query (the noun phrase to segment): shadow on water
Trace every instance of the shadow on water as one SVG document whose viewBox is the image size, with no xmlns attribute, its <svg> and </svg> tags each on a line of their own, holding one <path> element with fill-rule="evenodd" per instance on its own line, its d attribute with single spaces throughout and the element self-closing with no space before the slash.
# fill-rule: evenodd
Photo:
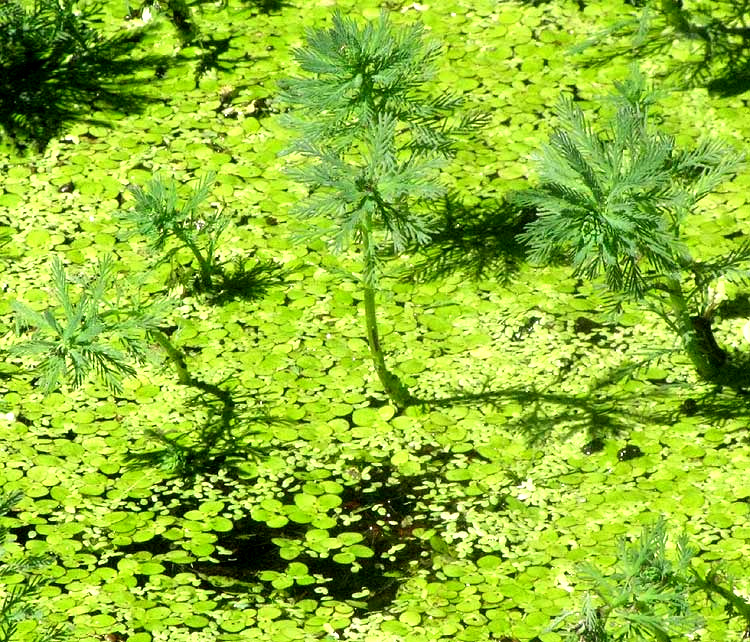
<svg viewBox="0 0 750 642">
<path fill-rule="evenodd" d="M 31 147 L 42 151 L 52 138 L 61 134 L 68 122 L 81 121 L 107 126 L 108 122 L 91 117 L 93 111 L 107 109 L 122 113 L 142 111 L 144 104 L 157 100 L 142 91 L 145 83 L 143 78 L 133 78 L 136 71 L 154 67 L 155 74 L 167 64 L 168 57 L 143 54 L 137 56 L 133 53 L 148 31 L 146 27 L 103 38 L 91 25 L 96 19 L 96 7 L 90 6 L 74 10 L 72 5 L 50 0 L 39 0 L 32 9 L 13 0 L 0 6 L 0 126 L 20 151 Z"/>
<path fill-rule="evenodd" d="M 669 368 L 667 359 L 672 356 L 682 359 L 682 351 L 677 348 L 652 348 L 639 358 L 628 359 L 600 373 L 585 392 L 575 393 L 565 392 L 565 381 L 575 370 L 574 364 L 564 368 L 557 380 L 544 387 L 531 382 L 522 386 L 493 387 L 494 375 L 488 374 L 473 390 L 464 388 L 455 389 L 454 394 L 442 397 L 415 399 L 414 405 L 421 405 L 425 410 L 458 406 L 484 407 L 507 416 L 507 428 L 523 437 L 530 447 L 540 446 L 552 440 L 564 441 L 582 434 L 589 440 L 583 448 L 585 454 L 598 450 L 605 440 L 629 435 L 632 431 L 656 426 L 667 429 L 685 417 L 695 417 L 714 427 L 719 427 L 731 421 L 750 421 L 750 390 L 743 386 L 744 379 L 736 386 L 673 379 L 661 374 L 650 375 L 650 367 L 656 365 Z M 573 325 L 576 335 L 586 334 L 590 343 L 606 348 L 605 335 L 595 330 L 604 326 L 580 316 Z M 523 340 L 523 335 L 517 333 L 512 340 Z"/>
<path fill-rule="evenodd" d="M 216 390 L 200 391 L 188 400 L 187 405 L 192 408 L 199 407 L 206 413 L 206 419 L 202 425 L 183 432 L 171 432 L 154 429 L 146 430 L 145 435 L 159 447 L 145 452 L 130 452 L 124 457 L 128 468 L 156 468 L 183 480 L 192 481 L 199 475 L 217 474 L 221 469 L 231 475 L 237 473 L 237 467 L 251 460 L 256 460 L 268 455 L 269 449 L 257 444 L 253 436 L 262 431 L 267 432 L 270 427 L 284 425 L 287 421 L 272 416 L 259 405 L 247 399 L 241 399 L 226 388 L 206 385 Z"/>
<path fill-rule="evenodd" d="M 615 59 L 631 59 L 637 61 L 666 54 L 674 49 L 676 41 L 690 44 L 694 53 L 686 60 L 671 59 L 668 69 L 660 75 L 682 88 L 703 87 L 721 96 L 740 95 L 750 88 L 750 27 L 745 23 L 750 4 L 747 0 L 718 2 L 710 9 L 689 9 L 677 0 L 666 0 L 657 8 L 650 4 L 642 8 L 639 13 L 618 21 L 574 48 L 573 52 L 588 52 L 583 61 L 585 65 L 597 67 L 609 65 Z M 593 46 L 597 46 L 594 51 L 587 51 Z M 610 36 L 616 36 L 613 43 Z"/>
<path fill-rule="evenodd" d="M 435 205 L 432 214 L 437 224 L 438 231 L 434 234 L 429 245 L 415 250 L 419 258 L 414 266 L 401 277 L 405 280 L 420 282 L 437 280 L 453 273 L 461 273 L 475 280 L 490 278 L 497 280 L 500 284 L 507 284 L 526 258 L 524 248 L 517 238 L 527 224 L 535 219 L 535 213 L 503 201 L 484 199 L 477 205 L 466 205 L 458 195 L 453 193 L 447 195 Z"/>
<path fill-rule="evenodd" d="M 371 555 L 357 557 L 356 562 L 334 560 L 342 548 L 335 548 L 325 553 L 315 550 L 314 540 L 308 537 L 309 546 L 303 546 L 293 562 L 305 564 L 308 575 L 316 578 L 316 582 L 304 582 L 283 588 L 284 597 L 296 601 L 309 598 L 318 599 L 323 595 L 349 604 L 360 614 L 385 608 L 395 597 L 401 582 L 407 578 L 413 562 L 425 559 L 429 545 L 414 535 L 414 529 L 432 527 L 437 524 L 426 522 L 423 515 L 413 518 L 414 507 L 420 492 L 415 487 L 423 486 L 418 478 L 397 478 L 389 463 L 377 466 L 368 466 L 368 477 L 345 487 L 341 494 L 341 511 L 347 520 L 338 519 L 336 525 L 326 529 L 328 539 L 361 537 L 358 543 L 372 551 Z M 235 523 L 232 531 L 219 536 L 218 544 L 231 553 L 219 564 L 206 563 L 195 568 L 210 586 L 232 592 L 248 583 L 262 581 L 270 592 L 273 588 L 268 572 L 286 573 L 290 563 L 279 555 L 279 540 L 287 539 L 305 542 L 310 525 L 291 522 L 281 528 L 269 528 L 267 524 L 246 517 Z M 279 501 L 294 505 L 294 495 L 280 491 Z"/>
<path fill-rule="evenodd" d="M 169 562 L 164 573 L 171 576 L 186 572 L 196 575 L 205 589 L 219 594 L 221 599 L 231 602 L 260 595 L 276 600 L 281 606 L 307 599 L 334 599 L 350 605 L 358 615 L 385 608 L 393 601 L 402 582 L 410 576 L 417 565 L 430 563 L 430 544 L 415 535 L 415 529 L 437 527 L 437 521 L 429 522 L 423 512 L 416 513 L 415 504 L 428 487 L 420 477 L 399 477 L 389 463 L 376 464 L 353 460 L 350 465 L 367 470 L 367 474 L 347 485 L 340 492 L 340 507 L 333 514 L 336 524 L 325 529 L 326 537 L 322 542 L 330 542 L 342 535 L 342 541 L 356 542 L 360 549 L 354 562 L 350 558 L 334 559 L 345 550 L 340 543 L 323 552 L 316 547 L 316 534 L 325 532 L 310 525 L 289 520 L 283 526 L 273 527 L 250 516 L 250 505 L 244 517 L 235 520 L 230 531 L 215 533 L 216 560 L 211 561 Z M 180 544 L 158 534 L 144 542 L 136 542 L 118 547 L 118 553 L 130 555 L 147 550 L 152 555 L 165 555 L 180 548 Z M 179 492 L 180 501 L 172 504 L 170 514 L 178 518 L 199 507 L 200 501 Z M 213 485 L 231 495 L 239 484 L 253 484 L 251 480 L 225 476 Z M 286 485 L 279 492 L 275 500 L 286 506 L 295 506 L 295 492 Z M 299 542 L 296 553 L 292 560 L 281 551 L 281 541 Z M 305 480 L 308 470 L 289 471 L 296 478 Z"/>
<path fill-rule="evenodd" d="M 172 278 L 175 282 L 179 282 L 191 293 L 205 296 L 208 302 L 214 305 L 221 305 L 235 300 L 250 301 L 258 300 L 267 294 L 269 290 L 283 285 L 290 272 L 273 259 L 260 259 L 251 251 L 243 256 L 239 256 L 218 266 L 216 270 L 211 276 L 210 286 L 203 285 L 199 274 L 189 268 L 179 265 L 174 268 Z"/>
</svg>

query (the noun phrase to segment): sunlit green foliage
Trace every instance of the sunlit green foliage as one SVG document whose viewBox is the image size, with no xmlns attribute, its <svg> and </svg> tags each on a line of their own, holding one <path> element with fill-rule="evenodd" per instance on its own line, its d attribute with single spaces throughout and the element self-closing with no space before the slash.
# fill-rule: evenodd
<svg viewBox="0 0 750 642">
<path fill-rule="evenodd" d="M 186 248 L 191 252 L 199 267 L 199 282 L 202 288 L 211 289 L 213 277 L 218 275 L 220 271 L 216 252 L 220 236 L 230 222 L 220 209 L 209 210 L 203 205 L 210 195 L 210 189 L 216 175 L 208 174 L 201 179 L 181 203 L 175 179 L 165 180 L 158 176 L 153 177 L 145 187 L 133 186 L 131 191 L 135 199 L 134 206 L 122 214 L 122 218 L 135 226 L 137 231 L 149 240 L 153 249 L 163 255 L 159 261 L 170 261 L 181 249 Z"/>
<path fill-rule="evenodd" d="M 696 551 L 689 547 L 686 536 L 679 538 L 674 561 L 669 557 L 667 546 L 666 522 L 660 519 L 655 525 L 645 527 L 638 543 L 630 544 L 624 539 L 620 540 L 618 566 L 613 572 L 606 573 L 592 566 L 585 567 L 584 575 L 592 584 L 591 594 L 585 597 L 575 625 L 569 630 L 568 639 L 588 642 L 667 641 L 677 636 L 692 633 L 700 626 L 701 620 L 691 611 L 690 596 L 692 589 L 690 562 Z"/>
<path fill-rule="evenodd" d="M 514 194 L 515 202 L 537 208 L 539 215 L 519 238 L 528 244 L 530 260 L 540 264 L 562 259 L 572 264 L 574 275 L 592 279 L 603 276 L 615 306 L 632 299 L 656 310 L 681 339 L 699 374 L 709 380 L 719 380 L 726 358 L 711 336 L 710 291 L 720 277 L 741 281 L 749 276 L 750 243 L 745 242 L 729 252 L 704 263 L 694 257 L 685 237 L 688 217 L 695 214 L 699 201 L 739 171 L 744 156 L 714 140 L 703 140 L 691 151 L 678 150 L 673 138 L 654 129 L 649 119 L 649 109 L 655 100 L 655 93 L 647 88 L 645 78 L 634 69 L 628 79 L 618 85 L 612 100 L 614 112 L 600 131 L 595 131 L 580 108 L 568 99 L 561 99 L 556 109 L 559 125 L 536 158 L 540 185 Z"/>
<path fill-rule="evenodd" d="M 426 244 L 437 228 L 428 211 L 421 206 L 445 193 L 438 174 L 455 149 L 455 140 L 486 120 L 474 113 L 450 120 L 463 100 L 446 92 L 431 97 L 425 84 L 433 77 L 441 50 L 439 44 L 424 41 L 424 28 L 417 24 L 407 28 L 393 28 L 385 11 L 361 29 L 356 21 L 334 12 L 332 29 L 307 31 L 307 45 L 294 52 L 301 69 L 313 76 L 280 80 L 280 100 L 292 108 L 283 121 L 298 136 L 285 152 L 300 155 L 304 161 L 290 166 L 287 174 L 309 189 L 309 194 L 294 211 L 302 219 L 326 218 L 328 222 L 309 234 L 331 237 L 337 250 L 345 250 L 354 242 L 362 255 L 362 284 L 364 288 L 368 339 L 379 378 L 394 403 L 402 408 L 413 400 L 404 386 L 386 367 L 378 335 L 375 306 L 375 291 L 384 256 L 398 255 L 408 247 Z"/>
<path fill-rule="evenodd" d="M 162 77 L 145 70 L 142 86 L 165 98 L 142 115 L 127 113 L 108 129 L 78 125 L 42 159 L 3 158 L 0 212 L 12 235 L 0 278 L 0 322 L 12 344 L 11 297 L 39 310 L 48 304 L 37 290 L 47 280 L 46 257 L 60 253 L 71 276 L 101 251 L 114 252 L 125 293 L 138 277 L 145 297 L 164 291 L 164 270 L 149 271 L 145 243 L 122 241 L 122 226 L 106 213 L 134 202 L 123 186 L 145 185 L 154 173 L 217 172 L 215 192 L 242 223 L 222 234 L 220 251 L 278 257 L 292 276 L 261 299 L 221 301 L 184 292 L 163 330 L 177 352 L 170 368 L 144 367 L 116 398 L 97 386 L 54 392 L 42 400 L 27 377 L 1 375 L 0 485 L 27 493 L 8 521 L 19 545 L 34 553 L 55 550 L 54 583 L 42 590 L 39 602 L 53 621 L 71 621 L 78 641 L 177 642 L 327 640 L 379 642 L 559 640 L 556 633 L 542 633 L 553 615 L 580 604 L 570 569 L 586 559 L 608 574 L 615 560 L 611 543 L 660 512 L 688 526 L 702 549 L 693 566 L 704 572 L 713 559 L 725 559 L 737 610 L 748 590 L 746 469 L 748 409 L 742 398 L 693 381 L 679 358 L 669 358 L 626 382 L 589 392 L 588 382 L 650 346 L 672 345 L 667 327 L 636 307 L 612 324 L 596 317 L 602 300 L 592 283 L 566 278 L 564 269 L 532 270 L 522 264 L 505 289 L 486 270 L 475 283 L 447 272 L 427 284 L 398 284 L 388 262 L 380 298 L 384 338 L 406 383 L 448 398 L 399 413 L 383 403 L 353 311 L 362 301 L 360 286 L 338 280 L 331 255 L 288 238 L 288 204 L 300 198 L 300 189 L 276 174 L 278 149 L 286 143 L 275 116 L 258 115 L 250 104 L 271 95 L 270 79 L 290 72 L 289 48 L 303 40 L 303 26 L 330 20 L 326 3 L 284 2 L 280 13 L 263 17 L 245 0 L 192 4 L 204 33 L 216 39 L 217 60 L 195 89 L 194 67 L 202 45 L 183 48 L 169 23 L 154 19 L 155 50 L 177 52 Z M 478 0 L 470 5 L 402 2 L 394 22 L 421 17 L 430 33 L 449 44 L 434 86 L 478 96 L 495 121 L 478 144 L 460 146 L 460 160 L 444 175 L 471 233 L 456 254 L 480 245 L 485 257 L 497 250 L 496 236 L 516 233 L 496 197 L 526 184 L 526 155 L 547 129 L 549 98 L 569 85 L 585 110 L 594 109 L 604 79 L 622 77 L 618 61 L 595 74 L 579 67 L 562 49 L 631 9 L 623 2 L 529 2 Z M 663 125 L 687 142 L 709 123 L 742 141 L 750 131 L 739 100 L 723 102 L 701 91 L 687 91 L 665 104 Z M 710 212 L 686 230 L 687 241 L 712 254 L 742 241 L 747 229 L 747 187 L 741 177 L 710 198 Z M 724 609 L 724 599 L 693 599 L 707 626 L 695 638 L 739 641 L 744 624 Z M 196 385 L 201 379 L 231 393 L 239 410 L 229 432 L 223 427 L 228 403 Z M 134 24 L 122 22 L 122 4 L 107 3 L 100 24 L 107 33 Z M 378 17 L 379 0 L 338 0 L 342 11 Z M 284 422 L 267 424 L 243 415 L 248 397 Z M 723 339 L 743 340 L 721 308 L 716 323 Z M 624 462 L 619 455 L 631 443 L 642 455 Z M 408 251 L 398 262 L 398 271 L 420 257 Z M 232 93 L 231 113 L 223 110 L 226 91 Z M 178 259 L 198 267 L 184 249 Z"/>
<path fill-rule="evenodd" d="M 711 599 L 718 598 L 725 603 L 727 612 L 743 618 L 746 625 L 750 623 L 750 604 L 733 590 L 731 583 L 714 569 L 704 573 L 696 569 L 692 562 L 699 550 L 691 546 L 686 534 L 679 536 L 673 548 L 668 545 L 667 521 L 662 517 L 653 524 L 644 526 L 639 541 L 630 544 L 623 537 L 619 542 L 618 564 L 614 570 L 606 572 L 591 565 L 584 565 L 582 575 L 592 587 L 584 597 L 579 611 L 564 614 L 550 628 L 555 628 L 572 616 L 578 618 L 576 622 L 563 629 L 568 640 L 579 642 L 665 642 L 685 636 L 691 637 L 705 623 L 695 610 L 696 604 L 707 597 Z"/>
<path fill-rule="evenodd" d="M 17 334 L 30 334 L 29 340 L 12 346 L 11 354 L 35 359 L 41 389 L 46 393 L 52 392 L 64 381 L 75 387 L 81 386 L 93 373 L 112 391 L 121 391 L 123 377 L 137 374 L 133 363 L 142 362 L 146 357 L 148 333 L 156 330 L 164 312 L 164 305 L 157 302 L 144 305 L 122 305 L 112 298 L 111 287 L 116 276 L 116 267 L 110 256 L 98 261 L 96 273 L 91 281 L 76 282 L 68 276 L 61 260 L 55 256 L 51 267 L 53 305 L 40 312 L 18 301 L 13 302 Z"/>
</svg>

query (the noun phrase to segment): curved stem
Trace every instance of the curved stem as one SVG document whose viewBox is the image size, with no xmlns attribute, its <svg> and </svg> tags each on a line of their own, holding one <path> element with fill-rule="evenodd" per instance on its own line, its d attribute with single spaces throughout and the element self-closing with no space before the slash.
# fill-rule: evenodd
<svg viewBox="0 0 750 642">
<path fill-rule="evenodd" d="M 187 235 L 180 233 L 176 234 L 180 240 L 191 252 L 198 263 L 201 276 L 200 278 L 202 286 L 209 289 L 211 285 L 211 277 L 214 271 L 208 260 L 203 256 L 198 247 Z"/>
<path fill-rule="evenodd" d="M 180 384 L 192 387 L 212 395 L 222 402 L 227 413 L 234 408 L 234 402 L 230 392 L 217 386 L 195 378 L 191 375 L 187 367 L 184 355 L 180 350 L 175 347 L 165 333 L 160 330 L 152 330 L 150 334 L 153 338 L 165 352 L 174 366 L 177 373 L 178 379 Z"/>
<path fill-rule="evenodd" d="M 368 277 L 375 269 L 372 251 L 372 239 L 369 225 L 371 218 L 368 214 L 366 221 L 367 227 L 362 232 L 365 265 L 364 288 L 364 295 L 366 326 L 367 337 L 373 362 L 378 376 L 387 394 L 397 408 L 402 409 L 415 401 L 398 377 L 389 371 L 386 365 L 380 342 L 376 313 L 375 289 Z"/>
<path fill-rule="evenodd" d="M 194 384 L 194 380 L 188 370 L 183 353 L 173 346 L 167 335 L 160 330 L 152 330 L 150 333 L 151 336 L 165 352 L 174 366 L 177 373 L 179 384 L 189 386 Z"/>
<path fill-rule="evenodd" d="M 714 338 L 711 328 L 710 320 L 690 314 L 681 285 L 676 279 L 669 279 L 667 289 L 674 318 L 675 326 L 681 337 L 683 345 L 699 376 L 706 381 L 714 382 L 719 381 L 723 366 L 726 362 L 726 353 L 719 347 Z"/>
</svg>

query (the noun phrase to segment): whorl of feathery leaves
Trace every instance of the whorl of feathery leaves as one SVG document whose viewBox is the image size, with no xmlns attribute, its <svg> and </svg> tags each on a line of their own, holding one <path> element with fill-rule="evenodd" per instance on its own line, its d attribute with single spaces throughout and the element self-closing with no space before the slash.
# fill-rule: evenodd
<svg viewBox="0 0 750 642">
<path fill-rule="evenodd" d="M 677 541 L 675 559 L 670 559 L 667 543 L 666 522 L 661 517 L 655 524 L 645 527 L 639 540 L 632 544 L 621 538 L 619 544 L 618 564 L 609 575 L 590 565 L 583 565 L 583 575 L 591 584 L 591 591 L 584 597 L 577 624 L 569 631 L 571 640 L 594 642 L 609 640 L 653 639 L 666 641 L 693 631 L 701 625 L 701 618 L 691 611 L 690 596 L 694 588 L 691 561 L 697 551 L 688 545 L 687 537 L 683 534 Z"/>
<path fill-rule="evenodd" d="M 417 24 L 401 29 L 393 29 L 385 11 L 378 20 L 369 22 L 361 30 L 355 20 L 345 17 L 338 11 L 333 14 L 333 29 L 307 30 L 307 46 L 294 50 L 295 57 L 302 70 L 314 76 L 279 81 L 281 101 L 293 107 L 294 111 L 284 119 L 285 124 L 299 132 L 303 140 L 313 143 L 322 139 L 335 148 L 344 148 L 350 145 L 381 112 L 397 113 L 400 120 L 423 119 L 431 112 L 424 103 L 421 86 L 435 75 L 435 63 L 441 50 L 437 43 L 423 41 L 423 27 Z"/>
<path fill-rule="evenodd" d="M 181 204 L 175 179 L 164 179 L 157 175 L 153 176 L 144 187 L 132 186 L 130 190 L 135 200 L 134 207 L 121 216 L 135 225 L 137 232 L 151 240 L 152 247 L 157 250 L 163 249 L 170 237 L 177 235 L 185 241 L 193 241 L 201 234 L 218 234 L 226 227 L 227 221 L 219 215 L 206 215 L 199 212 L 200 207 L 210 195 L 210 189 L 215 179 L 215 174 L 209 173 L 202 177 Z"/>
<path fill-rule="evenodd" d="M 15 313 L 16 333 L 21 334 L 32 333 L 28 340 L 12 347 L 11 354 L 36 359 L 40 387 L 45 394 L 52 392 L 65 380 L 74 387 L 80 387 L 92 373 L 99 377 L 110 390 L 117 392 L 121 390 L 123 376 L 134 376 L 136 372 L 130 361 L 141 362 L 146 358 L 147 335 L 158 327 L 164 312 L 164 302 L 121 309 L 108 301 L 107 296 L 115 277 L 114 264 L 110 256 L 98 261 L 96 273 L 92 281 L 79 284 L 77 297 L 73 296 L 71 285 L 75 282 L 67 274 L 61 260 L 55 256 L 51 267 L 53 304 L 41 313 L 16 300 L 11 304 Z"/>
<path fill-rule="evenodd" d="M 440 45 L 423 40 L 424 28 L 418 24 L 401 28 L 393 27 L 386 13 L 360 28 L 356 21 L 335 12 L 331 29 L 308 31 L 306 46 L 294 51 L 301 69 L 312 76 L 280 80 L 280 101 L 292 108 L 281 121 L 298 135 L 281 154 L 295 153 L 298 159 L 287 168 L 288 174 L 309 189 L 309 195 L 295 210 L 301 218 L 326 217 L 332 224 L 310 232 L 310 236 L 327 235 L 339 250 L 356 241 L 364 253 L 364 281 L 373 286 L 380 258 L 385 252 L 401 251 L 409 245 L 426 243 L 436 229 L 427 215 L 418 213 L 419 204 L 442 195 L 438 171 L 453 153 L 457 136 L 466 134 L 486 121 L 486 116 L 471 112 L 453 119 L 452 115 L 463 99 L 444 93 L 430 97 L 424 84 L 434 76 Z"/>
<path fill-rule="evenodd" d="M 653 130 L 648 120 L 648 109 L 655 95 L 647 89 L 644 77 L 634 70 L 627 81 L 618 85 L 612 100 L 616 111 L 600 132 L 594 131 L 582 111 L 570 99 L 560 99 L 555 111 L 559 124 L 536 159 L 540 186 L 513 194 L 514 202 L 536 208 L 539 215 L 520 237 L 528 245 L 530 260 L 545 264 L 562 255 L 572 263 L 576 275 L 594 278 L 603 274 L 610 289 L 636 299 L 642 298 L 655 285 L 651 270 L 660 275 L 674 275 L 693 263 L 680 235 L 680 226 L 699 200 L 738 171 L 743 157 L 717 141 L 704 141 L 691 151 L 678 151 L 672 138 Z"/>
<path fill-rule="evenodd" d="M 375 126 L 365 132 L 365 151 L 361 165 L 353 166 L 332 150 L 310 148 L 310 155 L 318 161 L 290 168 L 289 174 L 301 182 L 315 185 L 316 189 L 296 210 L 301 218 L 324 217 L 332 221 L 333 225 L 324 229 L 312 231 L 314 235 L 322 234 L 332 237 L 338 251 L 346 249 L 351 241 L 360 242 L 362 234 L 372 234 L 378 229 L 381 233 L 376 243 L 366 246 L 364 281 L 372 285 L 376 278 L 375 270 L 379 262 L 378 252 L 388 245 L 399 253 L 410 245 L 427 243 L 433 227 L 428 217 L 407 209 L 408 199 L 434 199 L 444 192 L 437 180 L 437 172 L 446 162 L 441 158 L 424 159 L 415 157 L 399 158 L 394 142 L 395 117 L 381 113 Z"/>
<path fill-rule="evenodd" d="M 379 114 L 388 113 L 394 116 L 399 125 L 398 134 L 408 134 L 401 146 L 415 154 L 434 154 L 451 155 L 456 137 L 465 135 L 487 122 L 487 115 L 473 111 L 460 116 L 450 123 L 446 122 L 464 102 L 462 97 L 445 91 L 433 97 L 425 92 L 425 84 L 435 76 L 442 47 L 438 42 L 424 40 L 424 27 L 419 23 L 395 29 L 384 10 L 378 20 L 369 22 L 361 29 L 355 20 L 343 16 L 338 11 L 333 14 L 333 29 L 307 30 L 307 46 L 294 50 L 295 57 L 302 70 L 314 76 L 286 78 L 279 81 L 279 100 L 293 109 L 282 117 L 284 125 L 298 132 L 300 138 L 284 151 L 305 153 L 307 145 L 325 141 L 325 145 L 337 150 L 345 150 L 352 146 L 377 119 Z"/>
</svg>

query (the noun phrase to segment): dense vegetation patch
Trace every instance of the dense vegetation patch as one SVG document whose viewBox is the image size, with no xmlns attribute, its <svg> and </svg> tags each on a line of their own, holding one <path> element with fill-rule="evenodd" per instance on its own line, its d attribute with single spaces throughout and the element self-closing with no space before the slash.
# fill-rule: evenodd
<svg viewBox="0 0 750 642">
<path fill-rule="evenodd" d="M 422 3 L 229 3 L 2 4 L 0 28 L 14 44 L 1 52 L 0 98 L 2 192 L 0 196 L 2 367 L 0 471 L 5 548 L 0 563 L 0 636 L 17 641 L 60 635 L 80 641 L 347 640 L 739 640 L 748 626 L 747 402 L 740 367 L 748 350 L 747 173 L 739 161 L 747 146 L 744 28 L 731 3 L 438 2 Z M 716 377 L 703 375 L 691 350 L 704 350 Z M 603 98 L 620 84 L 623 101 L 612 109 Z M 45 73 L 26 76 L 17 71 L 32 62 Z M 641 76 L 631 74 L 631 49 L 638 53 Z M 706 130 L 724 143 L 696 144 Z"/>
</svg>

